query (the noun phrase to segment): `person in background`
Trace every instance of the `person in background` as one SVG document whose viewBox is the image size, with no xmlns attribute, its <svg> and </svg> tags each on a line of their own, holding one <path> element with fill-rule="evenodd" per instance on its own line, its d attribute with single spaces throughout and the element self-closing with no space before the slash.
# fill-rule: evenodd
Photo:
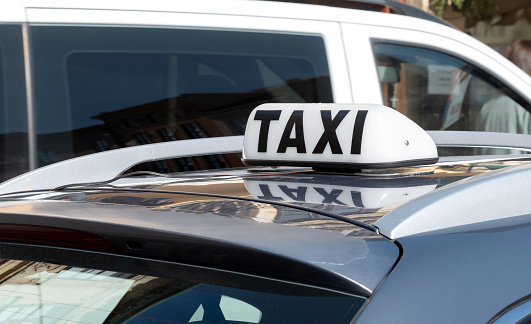
<svg viewBox="0 0 531 324">
<path fill-rule="evenodd" d="M 512 99 L 499 91 L 483 105 L 476 121 L 476 129 L 480 131 L 527 134 L 531 134 L 531 113 L 525 109 Z M 510 48 L 508 54 L 508 59 L 528 74 L 531 75 L 531 40 L 517 40 Z M 509 153 L 516 154 L 522 153 L 516 150 L 512 150 L 490 149 L 480 149 L 478 154 L 505 154 Z"/>
</svg>

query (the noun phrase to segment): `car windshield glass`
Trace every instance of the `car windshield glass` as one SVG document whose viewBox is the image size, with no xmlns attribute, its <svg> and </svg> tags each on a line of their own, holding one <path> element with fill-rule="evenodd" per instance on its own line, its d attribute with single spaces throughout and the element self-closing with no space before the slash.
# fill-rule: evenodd
<svg viewBox="0 0 531 324">
<path fill-rule="evenodd" d="M 262 279 L 255 279 L 245 276 L 232 276 L 232 280 L 214 283 L 207 277 L 204 281 L 188 280 L 185 270 L 171 278 L 131 273 L 108 271 L 40 262 L 12 260 L 0 260 L 0 321 L 12 323 L 58 323 L 160 323 L 349 323 L 365 302 L 365 298 L 291 284 L 271 281 L 268 289 Z"/>
</svg>

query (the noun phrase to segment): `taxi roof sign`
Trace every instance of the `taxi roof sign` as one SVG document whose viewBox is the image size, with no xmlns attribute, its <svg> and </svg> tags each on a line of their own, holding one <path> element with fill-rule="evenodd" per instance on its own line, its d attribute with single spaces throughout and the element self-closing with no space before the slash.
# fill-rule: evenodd
<svg viewBox="0 0 531 324">
<path fill-rule="evenodd" d="M 373 169 L 431 164 L 439 161 L 436 146 L 431 137 L 420 127 L 408 118 L 395 110 L 381 105 L 359 104 L 264 104 L 254 109 L 249 118 L 246 129 L 242 159 L 245 164 L 268 166 L 308 166 L 317 169 Z"/>
</svg>

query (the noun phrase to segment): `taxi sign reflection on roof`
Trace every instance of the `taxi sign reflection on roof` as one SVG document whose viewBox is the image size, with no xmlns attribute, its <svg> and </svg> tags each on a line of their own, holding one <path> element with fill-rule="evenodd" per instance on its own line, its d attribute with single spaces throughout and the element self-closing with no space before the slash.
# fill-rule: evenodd
<svg viewBox="0 0 531 324">
<path fill-rule="evenodd" d="M 339 104 L 263 104 L 253 111 L 248 120 L 245 136 L 243 154 L 243 162 L 249 165 L 283 165 L 308 166 L 318 169 L 360 169 L 383 168 L 418 165 L 436 163 L 438 159 L 436 146 L 430 136 L 410 119 L 393 109 L 381 105 Z"/>
<path fill-rule="evenodd" d="M 396 205 L 424 195 L 434 190 L 438 184 L 437 179 L 426 177 L 405 178 L 405 177 L 385 179 L 356 177 L 349 177 L 348 180 L 333 178 L 317 178 L 301 175 L 295 179 L 276 179 L 272 177 L 264 179 L 249 178 L 244 180 L 244 184 L 248 192 L 255 198 L 292 203 L 306 203 L 364 208 L 381 208 Z"/>
</svg>

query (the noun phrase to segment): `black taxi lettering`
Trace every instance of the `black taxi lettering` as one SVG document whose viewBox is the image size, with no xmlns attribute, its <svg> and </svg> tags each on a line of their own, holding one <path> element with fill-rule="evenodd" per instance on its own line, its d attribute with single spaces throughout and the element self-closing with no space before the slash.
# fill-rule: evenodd
<svg viewBox="0 0 531 324">
<path fill-rule="evenodd" d="M 354 125 L 352 140 L 351 147 L 351 154 L 361 154 L 361 147 L 363 132 L 363 130 L 368 110 L 359 110 L 357 113 Z"/>
<path fill-rule="evenodd" d="M 272 194 L 270 189 L 268 185 L 266 184 L 259 184 L 259 187 L 263 195 L 264 196 L 257 196 L 258 199 L 273 200 L 280 201 L 285 200 L 281 197 L 276 197 Z"/>
<path fill-rule="evenodd" d="M 322 154 L 327 144 L 329 144 L 331 149 L 332 154 L 343 154 L 336 132 L 337 128 L 344 118 L 350 111 L 348 110 L 340 110 L 332 120 L 331 115 L 331 110 L 321 110 L 321 117 L 324 129 L 324 130 L 312 153 L 317 154 Z"/>
<path fill-rule="evenodd" d="M 294 110 L 287 123 L 281 138 L 278 148 L 277 153 L 286 153 L 287 147 L 294 147 L 297 149 L 297 153 L 306 153 L 306 148 L 304 136 L 303 113 L 305 112 L 302 110 Z M 293 128 L 295 128 L 295 138 L 290 138 Z"/>
<path fill-rule="evenodd" d="M 315 191 L 321 195 L 324 198 L 322 202 L 324 204 L 330 204 L 334 203 L 340 205 L 345 205 L 345 204 L 337 199 L 343 192 L 343 190 L 337 189 L 332 189 L 329 193 L 323 188 L 314 187 Z"/>
<path fill-rule="evenodd" d="M 270 110 L 272 111 L 264 110 L 258 110 L 255 115 L 254 120 L 261 120 L 260 128 L 258 146 L 258 152 L 267 152 L 267 144 L 270 125 L 271 121 L 279 120 L 281 114 L 281 110 Z"/>
<path fill-rule="evenodd" d="M 343 154 L 336 130 L 349 112 L 349 110 L 340 110 L 333 119 L 331 115 L 331 110 L 321 110 L 321 118 L 324 129 L 311 154 L 322 154 L 328 144 L 331 150 L 332 154 Z M 284 129 L 278 146 L 277 153 L 285 153 L 288 147 L 295 147 L 298 153 L 306 153 L 306 143 L 304 135 L 303 110 L 294 110 L 287 122 Z M 282 112 L 281 110 L 257 110 L 253 120 L 261 121 L 260 126 L 258 144 L 258 152 L 267 152 L 267 148 L 268 138 L 271 122 L 279 120 Z M 368 110 L 359 110 L 356 115 L 353 130 L 350 154 L 361 154 L 361 146 L 364 126 Z M 295 129 L 293 139 L 291 135 Z"/>
<path fill-rule="evenodd" d="M 276 187 L 278 188 L 287 196 L 292 200 L 302 202 L 306 202 L 306 194 L 308 187 L 304 186 L 297 186 L 295 189 L 289 188 L 285 185 L 277 185 Z M 282 197 L 276 197 L 271 193 L 271 189 L 268 184 L 260 184 L 259 187 L 263 195 L 261 196 L 257 196 L 258 199 L 275 200 L 287 200 Z"/>
<path fill-rule="evenodd" d="M 361 195 L 361 192 L 357 191 L 351 191 L 351 195 L 352 201 L 354 205 L 354 206 L 364 208 L 364 206 Z"/>
<path fill-rule="evenodd" d="M 306 200 L 306 193 L 308 188 L 304 186 L 300 186 L 294 189 L 288 187 L 284 185 L 279 185 L 279 189 L 291 199 L 295 201 L 305 202 Z"/>
<path fill-rule="evenodd" d="M 259 184 L 259 187 L 262 194 L 261 196 L 256 196 L 256 198 L 261 199 L 277 201 L 288 201 L 307 202 L 307 193 L 312 189 L 316 192 L 324 199 L 319 203 L 326 204 L 347 205 L 337 198 L 346 191 L 343 189 L 333 188 L 328 191 L 324 188 L 309 186 L 288 187 L 287 185 Z M 350 191 L 350 194 L 352 201 L 347 204 L 351 203 L 357 207 L 364 208 L 361 196 L 361 192 L 357 191 Z M 284 194 L 280 196 L 281 197 L 273 195 L 272 190 L 276 192 L 279 190 Z"/>
</svg>

